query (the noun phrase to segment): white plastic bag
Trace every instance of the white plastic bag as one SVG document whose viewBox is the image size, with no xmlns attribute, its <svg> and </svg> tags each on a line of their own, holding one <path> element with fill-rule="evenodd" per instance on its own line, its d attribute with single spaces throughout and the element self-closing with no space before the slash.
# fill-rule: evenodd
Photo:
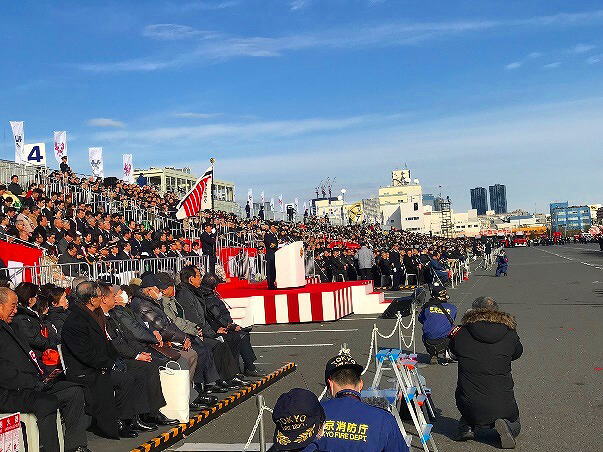
<svg viewBox="0 0 603 452">
<path fill-rule="evenodd" d="M 168 361 L 165 367 L 159 367 L 160 378 L 163 395 L 166 401 L 166 405 L 160 409 L 160 412 L 170 419 L 176 419 L 183 423 L 189 421 L 189 410 L 190 388 L 189 370 L 183 370 L 177 362 L 173 361 Z"/>
</svg>

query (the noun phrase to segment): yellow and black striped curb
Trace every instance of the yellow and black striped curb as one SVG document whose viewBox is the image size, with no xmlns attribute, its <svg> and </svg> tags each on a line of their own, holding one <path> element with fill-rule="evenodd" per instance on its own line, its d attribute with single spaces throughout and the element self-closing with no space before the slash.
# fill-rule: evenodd
<svg viewBox="0 0 603 452">
<path fill-rule="evenodd" d="M 208 423 L 271 385 L 285 376 L 295 371 L 297 366 L 293 363 L 288 363 L 270 374 L 254 382 L 249 384 L 212 406 L 191 417 L 187 423 L 182 423 L 157 437 L 154 438 L 132 450 L 131 452 L 156 452 L 161 451 L 174 444 Z"/>
</svg>

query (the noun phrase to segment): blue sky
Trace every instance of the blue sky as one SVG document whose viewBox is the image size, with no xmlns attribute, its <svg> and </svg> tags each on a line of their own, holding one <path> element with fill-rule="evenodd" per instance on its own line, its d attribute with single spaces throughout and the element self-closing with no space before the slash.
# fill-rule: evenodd
<svg viewBox="0 0 603 452">
<path fill-rule="evenodd" d="M 3 2 L 0 23 L 2 70 L 0 74 L 0 121 L 3 125 L 2 159 L 15 157 L 8 120 L 25 120 L 25 142 L 45 141 L 50 151 L 53 130 L 67 130 L 70 161 L 76 171 L 88 173 L 87 147 L 103 146 L 106 174 L 119 175 L 122 153 L 133 153 L 135 167 L 157 165 L 190 166 L 198 175 L 207 167 L 209 157 L 216 157 L 216 177 L 236 182 L 238 200 L 244 200 L 248 188 L 277 197 L 308 199 L 322 179 L 337 177 L 337 188 L 347 188 L 346 200 L 370 196 L 390 181 L 390 170 L 408 165 L 424 186 L 424 192 L 449 194 L 457 212 L 470 206 L 469 187 L 506 183 L 509 207 L 545 211 L 549 201 L 568 200 L 572 203 L 603 202 L 601 171 L 603 164 L 603 1 L 450 1 L 422 2 L 387 0 L 211 0 L 46 2 L 23 0 L 19 2 Z"/>
</svg>

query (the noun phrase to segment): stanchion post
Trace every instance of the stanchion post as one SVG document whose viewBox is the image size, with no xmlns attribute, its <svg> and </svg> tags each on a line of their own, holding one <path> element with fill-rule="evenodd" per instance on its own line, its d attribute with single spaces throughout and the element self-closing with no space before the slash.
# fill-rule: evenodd
<svg viewBox="0 0 603 452">
<path fill-rule="evenodd" d="M 378 337 L 376 324 L 374 324 L 373 332 L 374 338 L 374 345 L 375 357 L 379 350 L 378 345 Z M 377 360 L 375 360 L 375 365 L 377 370 L 377 364 L 378 366 Z"/>
<path fill-rule="evenodd" d="M 263 416 L 264 406 L 264 396 L 260 394 L 256 395 L 256 399 L 259 415 L 259 438 L 260 452 L 266 452 L 265 433 L 265 429 Z"/>
</svg>

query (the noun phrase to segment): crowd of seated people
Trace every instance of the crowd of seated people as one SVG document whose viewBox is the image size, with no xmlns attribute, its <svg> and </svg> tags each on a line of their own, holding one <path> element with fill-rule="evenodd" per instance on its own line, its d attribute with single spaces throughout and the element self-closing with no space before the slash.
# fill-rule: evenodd
<svg viewBox="0 0 603 452">
<path fill-rule="evenodd" d="M 173 219 L 179 197 L 172 193 L 160 194 L 154 187 L 120 182 L 104 184 L 102 178 L 78 178 L 66 164 L 65 172 L 59 171 L 52 173 L 45 183 L 29 185 L 26 190 L 20 186 L 18 176 L 13 176 L 8 186 L 0 185 L 0 235 L 16 237 L 43 248 L 48 263 L 60 263 L 69 276 L 77 276 L 93 267 L 104 269 L 104 263 L 134 259 L 197 256 L 202 254 L 201 240 L 185 239 L 178 229 L 154 228 L 147 222 L 127 221 L 123 212 L 105 212 L 106 204 L 96 202 L 94 197 L 87 197 L 88 203 L 79 201 L 73 191 L 73 187 L 129 205 L 134 209 L 153 210 L 159 215 Z M 278 222 L 278 241 L 282 243 L 301 240 L 308 256 L 312 256 L 314 261 L 314 273 L 324 282 L 362 279 L 373 279 L 375 287 L 396 289 L 407 283 L 422 283 L 437 278 L 444 284 L 448 278 L 448 265 L 451 260 L 464 260 L 479 247 L 475 240 L 463 238 L 451 239 L 394 229 L 386 230 L 375 224 L 333 225 L 325 218 L 305 215 L 303 223 Z M 260 247 L 267 224 L 258 218 L 239 218 L 235 215 L 217 211 L 203 211 L 198 214 L 198 222 L 218 231 L 218 235 L 228 236 L 227 244 Z M 357 254 L 357 248 L 364 244 L 374 255 L 368 272 L 363 272 Z M 220 264 L 214 270 L 224 281 L 225 275 Z M 61 191 L 52 191 L 58 187 L 67 187 Z"/>
<path fill-rule="evenodd" d="M 34 413 L 38 418 L 41 442 L 47 451 L 57 450 L 56 411 L 58 409 L 65 425 L 65 450 L 87 451 L 86 430 L 107 438 L 134 438 L 141 432 L 156 430 L 161 425 L 173 425 L 179 422 L 162 414 L 159 410 L 166 405 L 159 374 L 161 366 L 172 360 L 189 370 L 191 387 L 198 395 L 190 404 L 190 411 L 199 411 L 218 402 L 216 394 L 238 389 L 264 373 L 254 365 L 255 356 L 250 340 L 250 331 L 235 324 L 224 302 L 215 291 L 219 278 L 209 271 L 202 278 L 198 268 L 192 265 L 182 268 L 179 285 L 169 273 L 147 273 L 123 286 L 76 277 L 72 291 L 46 283 L 42 287 L 24 281 L 11 289 L 9 280 L 2 280 L 0 291 L 0 334 L 5 336 L 0 344 L 0 374 L 0 412 Z"/>
</svg>

